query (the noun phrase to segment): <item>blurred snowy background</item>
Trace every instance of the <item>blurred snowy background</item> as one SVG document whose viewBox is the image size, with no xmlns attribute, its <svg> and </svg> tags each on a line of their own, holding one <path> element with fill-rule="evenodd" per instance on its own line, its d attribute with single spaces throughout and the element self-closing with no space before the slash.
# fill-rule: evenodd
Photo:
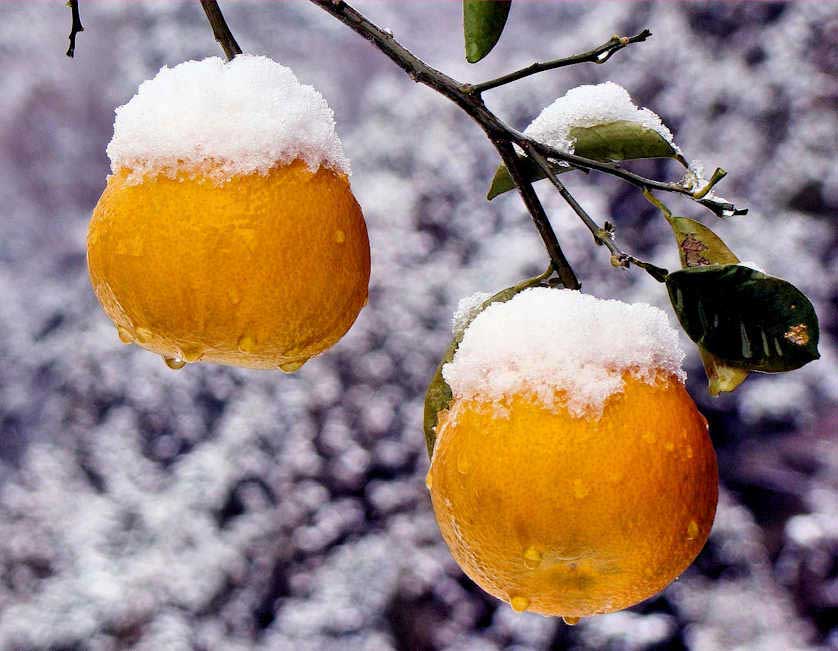
<svg viewBox="0 0 838 651">
<path fill-rule="evenodd" d="M 197 1 L 86 2 L 75 61 L 64 57 L 71 15 L 60 1 L 0 4 L 0 429 L 0 648 L 4 651 L 208 650 L 609 650 L 784 651 L 838 648 L 838 422 L 836 363 L 836 238 L 838 113 L 838 4 L 831 2 L 517 2 L 501 45 L 477 67 L 463 63 L 459 2 L 359 1 L 357 6 L 434 64 L 458 77 L 477 81 L 539 59 L 565 55 L 649 26 L 655 38 L 615 55 L 611 62 L 546 73 L 488 95 L 492 106 L 520 128 L 572 85 L 613 79 L 662 116 L 689 157 L 731 171 L 719 190 L 752 213 L 714 226 L 739 255 L 795 283 L 814 300 L 822 321 L 821 360 L 789 375 L 752 377 L 735 395 L 710 400 L 695 354 L 689 358 L 690 387 L 709 419 L 720 462 L 722 497 L 713 536 L 695 565 L 659 597 L 627 611 L 568 626 L 533 614 L 520 615 L 482 593 L 457 569 L 438 534 L 423 483 L 427 462 L 421 430 L 422 392 L 448 342 L 451 312 L 462 295 L 498 289 L 543 269 L 545 255 L 516 195 L 483 201 L 496 159 L 480 131 L 444 99 L 413 83 L 361 39 L 308 2 L 223 2 L 232 28 L 245 50 L 277 58 L 327 96 L 353 164 L 353 186 L 368 220 L 373 248 L 372 299 L 345 340 L 294 376 L 199 365 L 173 373 L 155 355 L 121 345 L 88 286 L 84 254 L 86 222 L 105 180 L 114 109 L 162 65 L 219 54 Z M 594 215 L 612 220 L 625 247 L 672 269 L 677 259 L 667 227 L 634 189 L 598 175 L 565 179 Z M 643 273 L 617 271 L 553 192 L 540 188 L 557 230 L 589 293 L 666 305 L 665 291 Z M 679 212 L 714 223 L 713 215 L 673 201 Z M 643 163 L 645 174 L 676 173 L 669 163 Z"/>
</svg>

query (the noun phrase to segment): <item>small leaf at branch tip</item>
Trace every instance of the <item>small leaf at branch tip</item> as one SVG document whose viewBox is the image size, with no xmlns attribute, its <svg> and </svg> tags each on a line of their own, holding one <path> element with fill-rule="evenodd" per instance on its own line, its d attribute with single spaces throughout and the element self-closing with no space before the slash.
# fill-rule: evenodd
<svg viewBox="0 0 838 651">
<path fill-rule="evenodd" d="M 463 0 L 463 18 L 466 58 L 469 63 L 476 63 L 486 56 L 493 48 L 499 39 L 505 26 L 511 5 L 511 0 Z"/>
</svg>

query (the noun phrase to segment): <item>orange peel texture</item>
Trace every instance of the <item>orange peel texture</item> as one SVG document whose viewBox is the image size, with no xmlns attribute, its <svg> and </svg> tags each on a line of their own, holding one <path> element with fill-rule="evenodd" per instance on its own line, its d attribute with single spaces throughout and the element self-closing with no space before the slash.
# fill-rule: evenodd
<svg viewBox="0 0 838 651">
<path fill-rule="evenodd" d="M 346 177 L 323 166 L 313 173 L 302 161 L 271 168 L 268 172 L 234 176 L 221 183 L 199 169 L 182 169 L 173 177 L 161 174 L 134 181 L 126 168 L 111 176 L 93 214 L 88 233 L 88 266 L 93 289 L 124 343 L 135 343 L 164 357 L 172 367 L 198 361 L 267 369 L 295 370 L 311 357 L 334 345 L 350 328 L 367 299 L 370 268 L 370 249 L 365 221 Z"/>
<path fill-rule="evenodd" d="M 680 380 L 662 373 L 654 384 L 647 384 L 626 373 L 624 391 L 609 398 L 600 418 L 574 418 L 563 407 L 547 409 L 529 395 L 517 394 L 498 405 L 486 401 L 457 399 L 439 416 L 438 436 L 428 480 L 435 514 L 444 538 L 458 564 L 479 586 L 516 609 L 564 617 L 571 623 L 582 617 L 625 609 L 659 592 L 688 567 L 703 547 L 713 523 L 718 495 L 717 461 L 704 420 Z"/>
</svg>

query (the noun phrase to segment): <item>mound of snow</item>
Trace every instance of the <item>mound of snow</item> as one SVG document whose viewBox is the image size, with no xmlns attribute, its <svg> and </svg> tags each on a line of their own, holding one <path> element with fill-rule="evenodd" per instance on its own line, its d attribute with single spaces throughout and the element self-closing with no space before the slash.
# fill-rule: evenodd
<svg viewBox="0 0 838 651">
<path fill-rule="evenodd" d="M 622 391 L 625 371 L 650 384 L 661 373 L 673 375 L 682 381 L 686 378 L 681 366 L 684 356 L 676 332 L 661 309 L 645 304 L 629 304 L 615 300 L 604 300 L 575 291 L 544 288 L 531 288 L 520 293 L 508 302 L 491 304 L 471 322 L 452 361 L 443 367 L 443 376 L 456 398 L 496 402 L 520 393 L 533 393 L 545 406 L 554 407 L 557 391 L 566 393 L 563 403 L 574 416 L 599 415 L 608 397 Z"/>
<path fill-rule="evenodd" d="M 126 104 L 116 109 L 114 134 L 107 150 L 114 173 L 121 168 L 129 168 L 136 179 L 148 173 L 175 173 L 179 169 L 210 165 L 213 175 L 222 180 L 231 176 L 260 172 L 301 158 L 313 172 L 323 164 L 343 174 L 349 175 L 349 165 L 336 132 L 333 113 L 323 97 L 311 86 L 301 84 L 290 69 L 265 57 L 241 55 L 226 63 L 217 57 L 185 62 L 172 68 L 163 67 L 154 78 L 141 84 L 136 95 Z"/>
</svg>

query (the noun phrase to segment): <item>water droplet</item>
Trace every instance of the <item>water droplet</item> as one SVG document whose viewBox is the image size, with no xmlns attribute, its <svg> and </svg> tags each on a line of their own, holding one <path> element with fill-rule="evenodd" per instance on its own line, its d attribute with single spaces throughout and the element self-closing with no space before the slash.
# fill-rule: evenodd
<svg viewBox="0 0 838 651">
<path fill-rule="evenodd" d="M 293 373 L 298 370 L 309 360 L 304 359 L 302 360 L 297 360 L 284 363 L 279 365 L 279 369 L 284 373 L 288 374 Z"/>
<path fill-rule="evenodd" d="M 517 612 L 523 612 L 529 607 L 530 603 L 529 599 L 523 596 L 515 596 L 510 599 L 510 604 L 513 610 Z"/>
<path fill-rule="evenodd" d="M 686 448 L 686 457 L 689 459 L 693 458 L 693 451 L 692 447 L 688 445 Z"/>
<path fill-rule="evenodd" d="M 432 476 L 430 471 L 426 474 L 425 481 L 425 485 L 428 491 L 432 490 Z"/>
<path fill-rule="evenodd" d="M 193 363 L 199 361 L 204 355 L 204 350 L 199 346 L 195 346 L 193 347 L 185 347 L 182 351 L 182 356 L 184 361 L 189 363 Z"/>
<path fill-rule="evenodd" d="M 256 349 L 256 339 L 248 335 L 244 335 L 239 338 L 237 344 L 238 348 L 241 352 L 248 353 L 253 353 Z"/>
<path fill-rule="evenodd" d="M 586 486 L 584 482 L 580 479 L 575 479 L 573 483 L 573 488 L 574 494 L 577 499 L 582 499 L 586 497 L 590 492 L 590 488 Z"/>
<path fill-rule="evenodd" d="M 525 566 L 531 569 L 533 569 L 539 566 L 542 560 L 542 554 L 535 547 L 531 546 L 524 551 L 523 556 L 525 560 Z"/>
<path fill-rule="evenodd" d="M 152 340 L 153 335 L 152 331 L 147 328 L 140 327 L 136 329 L 136 338 L 138 342 L 143 343 L 147 343 Z"/>
<path fill-rule="evenodd" d="M 574 626 L 575 625 L 580 621 L 580 617 L 566 616 L 562 616 L 562 621 L 563 619 L 564 623 L 570 626 Z"/>
<path fill-rule="evenodd" d="M 687 530 L 687 540 L 694 540 L 698 537 L 699 531 L 699 526 L 695 520 L 691 520 L 688 525 Z"/>
<path fill-rule="evenodd" d="M 467 455 L 464 453 L 458 456 L 457 461 L 456 467 L 458 472 L 463 475 L 469 474 L 470 466 L 470 461 Z"/>
<path fill-rule="evenodd" d="M 643 440 L 648 443 L 653 444 L 656 440 L 656 434 L 653 432 L 646 432 L 642 434 L 642 436 Z"/>
<path fill-rule="evenodd" d="M 346 235 L 344 231 L 339 229 L 334 232 L 334 241 L 339 244 L 344 243 L 346 239 Z"/>
<path fill-rule="evenodd" d="M 187 364 L 184 360 L 178 357 L 173 357 L 163 356 L 164 361 L 169 368 L 173 370 L 178 370 L 183 368 Z"/>
<path fill-rule="evenodd" d="M 134 338 L 131 332 L 126 328 L 121 326 L 117 326 L 117 333 L 119 338 L 121 342 L 125 344 L 130 344 L 134 342 Z"/>
<path fill-rule="evenodd" d="M 674 452 L 675 447 L 674 443 L 671 441 L 667 441 L 664 446 L 667 452 Z"/>
</svg>

